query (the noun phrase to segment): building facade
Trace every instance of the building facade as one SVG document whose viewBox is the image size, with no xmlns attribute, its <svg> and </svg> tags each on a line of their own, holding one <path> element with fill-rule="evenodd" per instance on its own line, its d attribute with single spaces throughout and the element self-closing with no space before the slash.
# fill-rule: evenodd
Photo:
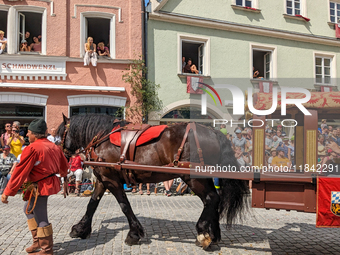
<svg viewBox="0 0 340 255">
<path fill-rule="evenodd" d="M 151 0 L 148 9 L 147 35 L 149 78 L 161 86 L 159 93 L 164 105 L 164 110 L 149 117 L 152 123 L 166 122 L 171 120 L 182 121 L 195 118 L 200 111 L 202 99 L 202 94 L 187 93 L 187 87 L 196 81 L 201 81 L 216 88 L 221 84 L 232 84 L 244 91 L 250 87 L 255 92 L 270 92 L 273 87 L 297 87 L 304 88 L 314 91 L 336 91 L 338 87 L 338 79 L 340 75 L 340 66 L 336 61 L 340 57 L 339 50 L 340 43 L 336 37 L 336 23 L 340 18 L 340 1 L 336 0 L 280 0 L 276 1 L 268 0 L 217 0 L 208 2 L 203 0 L 191 1 Z M 208 109 L 207 116 L 200 117 L 202 122 L 209 121 L 213 118 L 238 119 L 242 116 L 233 115 L 231 92 L 224 90 L 218 90 L 223 105 L 215 103 L 209 95 L 207 101 Z M 187 62 L 190 57 L 197 68 L 200 74 L 184 73 L 182 69 L 182 62 Z M 193 109 L 193 113 L 185 114 L 189 106 Z M 253 76 L 257 70 L 258 74 Z"/>
<path fill-rule="evenodd" d="M 0 55 L 0 128 L 2 129 L 5 123 L 17 120 L 23 125 L 28 124 L 33 118 L 44 118 L 47 122 L 48 128 L 57 127 L 62 121 L 62 113 L 70 117 L 77 114 L 86 113 L 103 113 L 114 114 L 121 107 L 135 103 L 130 93 L 130 87 L 122 79 L 122 75 L 133 59 L 139 58 L 142 54 L 142 13 L 143 3 L 138 0 L 99 0 L 95 1 L 87 0 L 78 1 L 74 0 L 66 1 L 44 0 L 0 0 L 0 30 L 4 31 L 7 41 L 6 52 Z M 88 37 L 92 37 L 95 44 L 102 42 L 109 49 L 110 57 L 99 56 L 97 66 L 84 66 L 85 43 Z M 41 52 L 28 52 L 20 51 L 20 47 L 23 40 L 30 40 L 34 37 L 38 37 L 41 42 Z M 30 38 L 25 36 L 26 32 L 30 32 Z"/>
</svg>

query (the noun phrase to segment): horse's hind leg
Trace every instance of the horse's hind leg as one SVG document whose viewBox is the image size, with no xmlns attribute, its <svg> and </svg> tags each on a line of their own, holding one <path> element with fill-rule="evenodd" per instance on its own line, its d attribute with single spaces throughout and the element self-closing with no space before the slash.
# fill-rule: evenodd
<svg viewBox="0 0 340 255">
<path fill-rule="evenodd" d="M 92 226 L 92 219 L 94 214 L 103 195 L 106 189 L 105 188 L 102 182 L 101 182 L 97 180 L 95 187 L 95 189 L 89 202 L 87 207 L 87 211 L 78 224 L 72 226 L 72 229 L 70 233 L 70 237 L 75 238 L 79 237 L 83 239 L 84 239 L 90 236 L 92 229 L 91 224 Z"/>
<path fill-rule="evenodd" d="M 125 193 L 123 188 L 123 184 L 118 180 L 114 180 L 110 179 L 110 181 L 108 185 L 108 188 L 110 191 L 116 198 L 123 212 L 127 218 L 129 223 L 130 230 L 124 242 L 128 245 L 132 245 L 137 244 L 142 237 L 144 237 L 144 232 L 143 228 L 141 224 L 138 220 L 133 212 L 133 211 Z"/>
<path fill-rule="evenodd" d="M 219 214 L 218 210 L 220 201 L 220 198 L 215 189 L 212 179 L 191 179 L 188 177 L 183 179 L 188 185 L 202 201 L 204 205 L 203 211 L 196 225 L 196 229 L 198 234 L 196 243 L 206 249 L 209 247 L 212 242 L 218 242 L 221 238 L 221 233 L 219 223 Z"/>
</svg>

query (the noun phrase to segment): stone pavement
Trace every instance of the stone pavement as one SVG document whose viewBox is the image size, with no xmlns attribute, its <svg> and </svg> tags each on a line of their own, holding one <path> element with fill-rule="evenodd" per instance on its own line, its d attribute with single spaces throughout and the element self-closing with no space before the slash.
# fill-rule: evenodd
<svg viewBox="0 0 340 255">
<path fill-rule="evenodd" d="M 79 221 L 85 212 L 89 198 L 83 197 L 69 197 L 65 200 L 60 194 L 49 197 L 49 218 L 54 228 L 55 254 L 59 255 L 66 254 L 102 255 L 111 254 L 161 254 L 177 255 L 184 254 L 192 255 L 197 254 L 317 254 L 340 254 L 340 229 L 315 229 L 315 214 L 258 209 L 250 209 L 244 220 L 228 230 L 222 225 L 222 239 L 220 243 L 211 247 L 209 251 L 204 251 L 194 244 L 196 234 L 195 225 L 202 210 L 202 203 L 197 196 L 167 197 L 159 194 L 150 196 L 129 194 L 129 198 L 135 213 L 145 229 L 146 235 L 139 245 L 130 247 L 123 243 L 128 231 L 128 224 L 115 199 L 112 195 L 105 195 L 101 202 L 93 220 L 91 237 L 85 240 L 69 238 L 70 227 Z M 26 225 L 21 198 L 18 194 L 15 198 L 10 197 L 8 205 L 0 204 L 0 254 L 4 255 L 11 254 L 17 255 L 26 254 L 23 249 L 32 241 Z"/>
</svg>

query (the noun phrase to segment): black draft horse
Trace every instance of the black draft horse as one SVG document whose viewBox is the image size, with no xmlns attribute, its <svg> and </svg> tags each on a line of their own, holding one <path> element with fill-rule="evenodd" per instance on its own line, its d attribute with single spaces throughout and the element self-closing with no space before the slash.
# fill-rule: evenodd
<svg viewBox="0 0 340 255">
<path fill-rule="evenodd" d="M 212 178 L 193 178 L 189 175 L 180 175 L 167 173 L 139 171 L 132 171 L 137 183 L 156 183 L 180 177 L 203 202 L 204 209 L 196 225 L 196 229 L 198 234 L 196 244 L 201 245 L 205 250 L 213 242 L 218 242 L 221 236 L 219 220 L 224 218 L 230 225 L 239 214 L 245 208 L 247 195 L 249 190 L 246 182 L 240 180 L 220 179 L 221 193 L 217 194 Z M 123 188 L 125 181 L 122 171 L 118 171 L 112 168 L 102 167 L 94 167 L 93 171 L 97 179 L 95 189 L 87 207 L 87 211 L 78 224 L 73 226 L 70 235 L 73 239 L 79 237 L 84 239 L 90 236 L 92 219 L 100 201 L 106 189 L 110 190 L 117 200 L 129 223 L 130 230 L 124 242 L 129 245 L 137 244 L 144 235 L 143 227 L 134 214 Z M 59 127 L 57 132 L 60 137 L 64 137 L 63 149 L 72 153 L 81 147 L 85 148 L 97 134 L 108 134 L 116 125 L 125 126 L 127 121 L 114 122 L 114 118 L 108 115 L 90 114 L 74 116 L 69 119 L 64 116 L 64 122 Z M 146 165 L 163 166 L 173 162 L 183 139 L 187 124 L 178 124 L 166 128 L 159 137 L 143 145 L 136 148 L 135 162 Z M 220 132 L 197 124 L 198 141 L 203 152 L 204 162 L 208 165 L 234 166 L 239 167 L 233 152 L 230 141 Z M 113 145 L 108 139 L 95 147 L 95 153 L 106 162 L 118 162 L 121 151 L 120 147 Z M 197 148 L 192 130 L 191 130 L 185 143 L 180 161 L 199 162 Z M 66 131 L 66 123 L 69 123 L 69 129 Z"/>
</svg>

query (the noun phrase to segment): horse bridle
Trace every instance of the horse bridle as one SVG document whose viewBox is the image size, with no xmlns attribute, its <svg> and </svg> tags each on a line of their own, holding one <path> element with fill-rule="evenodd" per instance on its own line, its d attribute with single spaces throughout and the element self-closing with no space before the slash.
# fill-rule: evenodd
<svg viewBox="0 0 340 255">
<path fill-rule="evenodd" d="M 70 123 L 69 123 L 65 125 L 65 129 L 62 140 L 60 146 L 61 149 L 65 155 L 65 156 L 68 155 L 66 156 L 71 156 L 72 153 L 66 148 L 64 148 L 66 136 L 68 131 L 69 131 L 70 125 Z"/>
</svg>

